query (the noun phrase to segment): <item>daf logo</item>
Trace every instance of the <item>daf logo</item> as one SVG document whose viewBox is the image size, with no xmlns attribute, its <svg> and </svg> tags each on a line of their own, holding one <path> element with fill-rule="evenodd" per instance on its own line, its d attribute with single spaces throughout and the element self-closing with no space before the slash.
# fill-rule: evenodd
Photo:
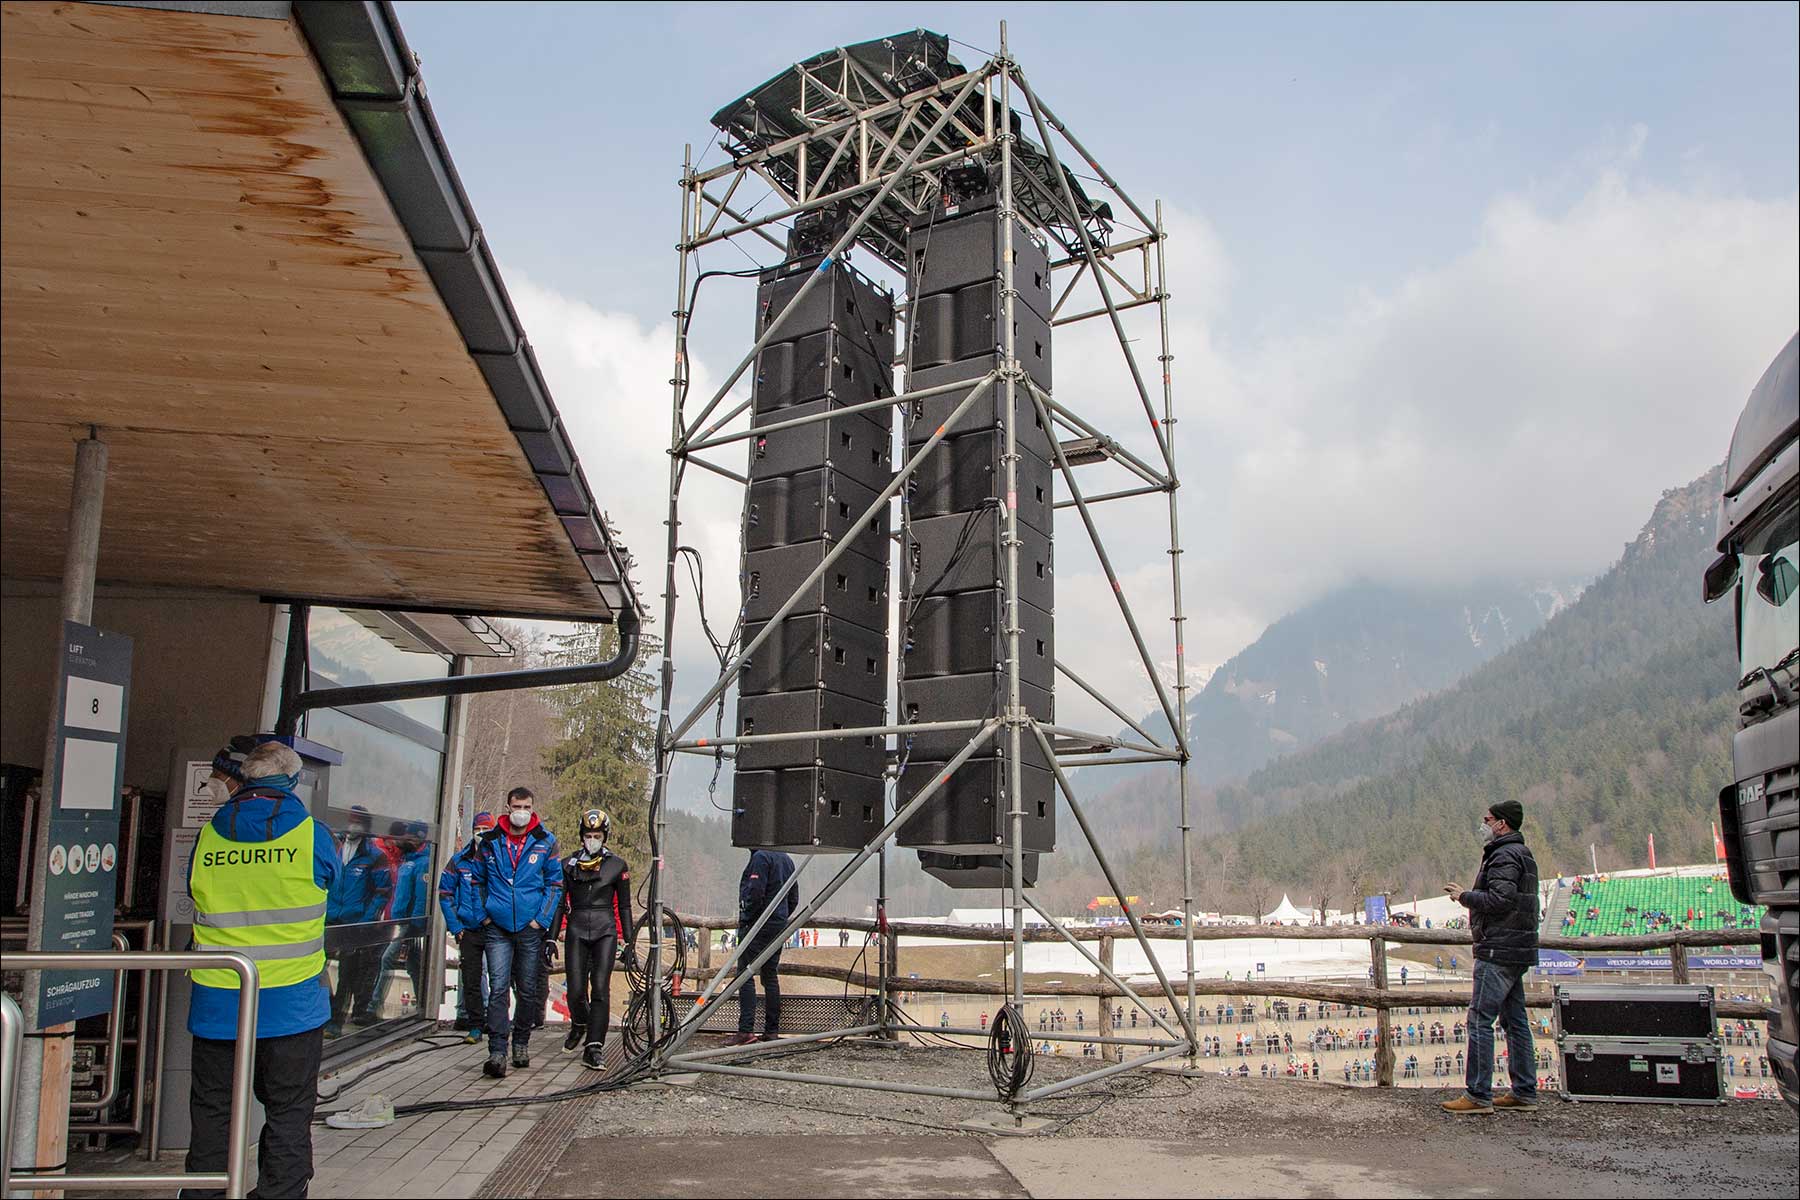
<svg viewBox="0 0 1800 1200">
<path fill-rule="evenodd" d="M 1740 806 L 1746 806 L 1760 803 L 1764 800 L 1765 790 L 1764 780 L 1755 780 L 1757 781 L 1740 784 L 1738 788 L 1738 798 Z"/>
</svg>

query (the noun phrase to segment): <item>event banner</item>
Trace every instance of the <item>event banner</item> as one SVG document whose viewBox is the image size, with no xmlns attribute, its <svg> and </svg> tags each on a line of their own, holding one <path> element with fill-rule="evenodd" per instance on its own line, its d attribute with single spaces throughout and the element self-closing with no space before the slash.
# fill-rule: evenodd
<svg viewBox="0 0 1800 1200">
<path fill-rule="evenodd" d="M 1364 915 L 1366 924 L 1375 925 L 1386 924 L 1388 919 L 1387 900 L 1386 895 L 1366 896 L 1364 902 Z"/>
<path fill-rule="evenodd" d="M 1540 949 L 1537 969 L 1544 974 L 1571 974 L 1586 970 L 1644 970 L 1667 971 L 1672 969 L 1670 957 L 1654 955 L 1592 955 L 1577 957 L 1563 951 Z M 1739 954 L 1690 954 L 1687 959 L 1690 969 L 1713 970 L 1759 970 L 1763 964 L 1759 957 Z"/>
</svg>

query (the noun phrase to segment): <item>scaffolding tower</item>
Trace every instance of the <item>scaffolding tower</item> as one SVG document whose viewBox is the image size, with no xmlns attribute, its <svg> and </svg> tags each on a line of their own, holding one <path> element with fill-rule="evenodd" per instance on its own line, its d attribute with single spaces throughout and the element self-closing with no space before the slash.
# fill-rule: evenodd
<svg viewBox="0 0 1800 1200">
<path fill-rule="evenodd" d="M 982 1100 L 994 1099 L 993 1090 L 929 1088 L 886 1080 L 804 1076 L 714 1062 L 726 1051 L 686 1049 L 706 1017 L 832 899 L 866 860 L 879 856 L 877 923 L 886 928 L 886 846 L 963 764 L 992 741 L 1000 747 L 1011 787 L 1005 855 L 1012 945 L 1009 1004 L 1021 1014 L 1025 998 L 1025 912 L 1034 911 L 1159 1029 L 1146 1054 L 998 1098 L 1011 1110 L 1107 1076 L 1182 1055 L 1197 1070 L 1192 879 L 1185 714 L 1187 700 L 1173 398 L 1162 206 L 1141 207 L 1039 97 L 1009 50 L 1003 22 L 997 53 L 970 69 L 948 56 L 940 35 L 908 35 L 815 55 L 741 101 L 729 163 L 699 171 L 688 147 L 682 172 L 658 739 L 650 817 L 653 854 L 649 901 L 652 945 L 646 1018 L 656 1071 L 709 1071 Z M 1058 658 L 1054 669 L 1126 725 L 1136 737 L 1114 736 L 1034 719 L 1021 702 L 1018 515 L 1016 502 L 1001 504 L 1005 573 L 1005 704 L 993 718 L 711 738 L 694 736 L 695 726 L 736 680 L 748 659 L 853 543 L 840 538 L 684 715 L 672 712 L 682 483 L 690 465 L 748 486 L 748 477 L 706 457 L 706 453 L 832 415 L 832 411 L 728 432 L 753 400 L 725 407 L 729 394 L 824 275 L 818 270 L 760 327 L 763 332 L 697 412 L 688 412 L 691 293 L 699 250 L 739 238 L 758 238 L 786 254 L 789 245 L 772 231 L 829 208 L 843 217 L 824 257 L 829 266 L 857 247 L 905 274 L 905 223 L 936 204 L 943 171 L 974 158 L 997 164 L 1001 237 L 1001 359 L 922 445 L 912 449 L 857 524 L 865 524 L 887 506 L 955 422 L 993 388 L 1004 394 L 1004 498 L 1017 488 L 1017 400 L 1027 398 L 1046 430 L 1067 498 L 1054 503 L 1079 515 L 1171 735 L 1161 739 Z M 807 856 L 706 986 L 686 1020 L 675 1020 L 665 986 L 663 841 L 671 768 L 677 754 L 719 756 L 759 743 L 836 738 L 900 738 L 955 730 L 969 739 L 935 778 L 903 802 L 896 787 L 882 827 L 767 939 L 758 936 L 816 856 Z M 1166 974 L 1069 780 L 1067 767 L 1167 763 L 1178 777 L 1186 962 L 1185 997 Z M 1027 888 L 1021 841 L 1021 771 L 1026 740 L 1034 741 L 1144 952 L 1177 1022 L 1165 1018 L 1038 904 Z M 1014 339 L 1013 216 L 1042 232 L 1050 248 L 1052 327 L 1106 318 L 1156 448 L 1146 462 L 1064 399 L 1054 399 L 1021 368 Z M 1096 505 L 1161 495 L 1166 503 L 1175 678 L 1171 697 L 1091 512 Z M 1160 397 L 1126 333 L 1122 312 L 1152 305 L 1158 309 Z M 895 968 L 881 939 L 875 1021 L 817 1037 L 925 1031 L 896 1018 L 888 987 Z M 902 405 L 970 387 L 966 380 L 837 409 L 835 415 Z M 737 199 L 740 186 L 759 178 L 786 204 L 759 216 Z M 1110 199 L 1092 200 L 1064 164 L 1059 143 L 1083 162 Z M 1087 496 L 1076 472 L 1105 464 L 1130 478 Z M 1065 313 L 1084 280 L 1098 293 L 1099 306 Z M 871 46 L 889 54 L 885 67 L 871 62 Z M 1027 115 L 1038 140 L 1023 136 Z"/>
</svg>

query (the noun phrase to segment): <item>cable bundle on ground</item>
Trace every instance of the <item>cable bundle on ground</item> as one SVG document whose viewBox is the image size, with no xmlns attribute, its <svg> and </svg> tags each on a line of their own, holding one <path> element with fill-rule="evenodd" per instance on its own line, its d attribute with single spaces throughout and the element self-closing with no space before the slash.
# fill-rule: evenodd
<svg viewBox="0 0 1800 1200">
<path fill-rule="evenodd" d="M 1029 1028 L 1018 1005 L 1007 1003 L 998 1010 L 990 1031 L 987 1053 L 988 1072 L 1000 1098 L 1013 1100 L 1028 1087 L 1035 1069 L 1035 1052 Z"/>
</svg>

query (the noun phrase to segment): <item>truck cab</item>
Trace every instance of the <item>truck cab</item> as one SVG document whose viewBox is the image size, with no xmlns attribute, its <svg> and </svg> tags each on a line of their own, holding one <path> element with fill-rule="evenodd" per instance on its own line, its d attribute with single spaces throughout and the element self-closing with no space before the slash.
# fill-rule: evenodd
<svg viewBox="0 0 1800 1200">
<path fill-rule="evenodd" d="M 1796 1043 L 1800 1041 L 1800 861 L 1800 375 L 1797 371 L 1797 338 L 1789 341 L 1753 390 L 1732 437 L 1719 513 L 1717 558 L 1705 574 L 1705 600 L 1734 600 L 1738 654 L 1738 718 L 1733 740 L 1733 781 L 1719 792 L 1720 829 L 1732 891 L 1740 902 L 1768 907 L 1760 928 L 1764 969 L 1771 979 L 1778 1014 L 1770 1026 L 1767 1057 L 1788 1105 L 1800 1108 L 1800 1079 L 1796 1073 Z"/>
</svg>

